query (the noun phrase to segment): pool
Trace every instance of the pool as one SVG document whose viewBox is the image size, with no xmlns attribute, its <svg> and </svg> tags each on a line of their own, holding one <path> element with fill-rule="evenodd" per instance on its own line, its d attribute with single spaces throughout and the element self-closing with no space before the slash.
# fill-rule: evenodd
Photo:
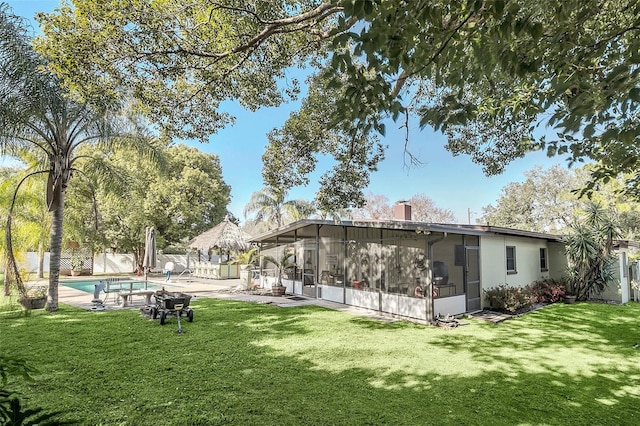
<svg viewBox="0 0 640 426">
<path fill-rule="evenodd" d="M 86 280 L 78 281 L 80 280 L 68 281 L 60 281 L 60 285 L 61 285 L 78 290 L 88 293 L 93 294 L 95 289 L 95 285 L 105 280 L 97 279 L 92 280 Z M 123 288 L 130 289 L 130 285 L 133 290 L 139 290 L 144 289 L 145 281 L 139 281 L 131 284 L 127 283 L 123 284 Z M 148 282 L 147 289 L 154 290 L 159 289 L 159 287 Z M 118 281 L 115 281 L 116 286 Z"/>
</svg>

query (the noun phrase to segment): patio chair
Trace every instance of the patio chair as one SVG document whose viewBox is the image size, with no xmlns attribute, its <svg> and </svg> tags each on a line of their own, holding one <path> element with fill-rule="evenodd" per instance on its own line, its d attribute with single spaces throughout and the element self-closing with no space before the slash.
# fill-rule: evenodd
<svg viewBox="0 0 640 426">
<path fill-rule="evenodd" d="M 202 263 L 199 261 L 195 261 L 194 264 L 194 276 L 200 278 L 202 275 Z"/>
<path fill-rule="evenodd" d="M 205 262 L 204 263 L 203 270 L 203 274 L 204 278 L 213 278 L 213 264 L 209 261 Z"/>
</svg>

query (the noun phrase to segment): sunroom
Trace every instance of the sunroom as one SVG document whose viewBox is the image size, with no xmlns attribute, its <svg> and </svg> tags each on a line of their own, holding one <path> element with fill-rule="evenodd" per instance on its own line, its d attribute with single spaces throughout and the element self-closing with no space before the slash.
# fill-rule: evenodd
<svg viewBox="0 0 640 426">
<path fill-rule="evenodd" d="M 483 274 L 492 281 L 487 286 L 495 286 L 502 283 L 521 286 L 540 278 L 560 276 L 566 265 L 558 237 L 544 234 L 484 226 L 431 224 L 406 220 L 376 221 L 342 221 L 302 220 L 254 238 L 260 249 L 260 253 L 278 259 L 287 258 L 289 266 L 284 272 L 282 281 L 290 294 L 322 299 L 354 306 L 377 310 L 381 312 L 431 322 L 436 316 L 455 315 L 483 309 Z M 264 260 L 261 264 L 260 285 L 268 289 L 277 283 L 276 270 Z M 484 250 L 492 257 L 483 259 Z"/>
</svg>

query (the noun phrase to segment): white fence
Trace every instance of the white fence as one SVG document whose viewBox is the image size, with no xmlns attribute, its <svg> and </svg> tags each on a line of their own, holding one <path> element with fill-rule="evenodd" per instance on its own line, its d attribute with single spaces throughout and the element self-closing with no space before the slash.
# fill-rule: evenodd
<svg viewBox="0 0 640 426">
<path fill-rule="evenodd" d="M 93 262 L 93 274 L 112 274 L 133 273 L 136 271 L 136 267 L 133 254 L 124 254 L 100 253 L 94 255 Z M 175 262 L 174 274 L 179 274 L 190 266 L 192 267 L 194 260 L 194 256 L 171 254 L 161 254 L 157 256 L 157 266 L 151 272 L 162 272 L 165 263 L 169 261 Z M 23 268 L 29 272 L 36 273 L 38 269 L 38 255 L 34 252 L 28 252 L 25 261 L 18 261 L 19 268 Z M 49 253 L 45 253 L 43 267 L 43 273 L 49 273 Z"/>
</svg>

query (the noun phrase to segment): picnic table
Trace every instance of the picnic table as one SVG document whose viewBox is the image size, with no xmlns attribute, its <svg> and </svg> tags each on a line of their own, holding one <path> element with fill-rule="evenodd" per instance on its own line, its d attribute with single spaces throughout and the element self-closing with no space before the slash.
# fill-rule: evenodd
<svg viewBox="0 0 640 426">
<path fill-rule="evenodd" d="M 143 289 L 134 289 L 135 284 L 145 283 L 145 288 L 147 283 L 137 280 L 119 280 L 117 281 L 108 281 L 104 291 L 107 293 L 114 293 L 117 298 L 116 302 L 121 301 L 121 307 L 127 307 L 129 302 L 134 295 L 138 295 L 145 296 L 145 304 L 150 306 L 151 297 L 155 292 L 155 290 Z"/>
</svg>

